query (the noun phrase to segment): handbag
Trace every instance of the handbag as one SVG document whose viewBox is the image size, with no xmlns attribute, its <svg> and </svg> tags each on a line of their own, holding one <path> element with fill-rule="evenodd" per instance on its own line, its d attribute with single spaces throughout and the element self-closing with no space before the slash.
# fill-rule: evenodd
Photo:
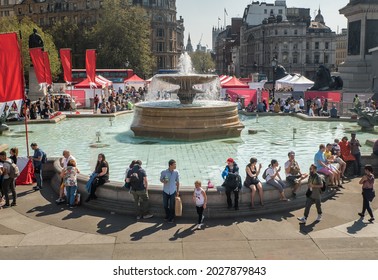
<svg viewBox="0 0 378 280">
<path fill-rule="evenodd" d="M 175 199 L 175 216 L 182 216 L 182 202 L 180 197 L 178 196 L 176 196 Z"/>
</svg>

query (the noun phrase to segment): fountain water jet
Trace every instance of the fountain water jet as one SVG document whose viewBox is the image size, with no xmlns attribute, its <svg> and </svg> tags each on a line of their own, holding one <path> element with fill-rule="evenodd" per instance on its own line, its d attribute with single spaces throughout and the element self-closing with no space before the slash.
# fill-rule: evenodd
<svg viewBox="0 0 378 280">
<path fill-rule="evenodd" d="M 161 88 L 161 92 L 173 92 L 177 91 L 177 96 L 179 100 L 161 101 L 153 101 L 138 103 L 134 108 L 134 118 L 131 125 L 131 129 L 137 137 L 147 137 L 190 141 L 193 140 L 202 140 L 235 137 L 239 137 L 241 132 L 244 127 L 241 123 L 239 119 L 237 107 L 236 103 L 221 101 L 195 101 L 196 93 L 204 93 L 205 91 L 198 89 L 198 86 L 210 83 L 218 79 L 217 75 L 200 75 L 192 73 L 192 68 L 189 55 L 183 54 L 180 58 L 180 66 L 181 72 L 177 74 L 169 74 L 155 75 L 151 84 L 161 81 L 161 85 L 166 85 Z M 170 90 L 168 84 L 175 85 L 176 90 Z"/>
</svg>

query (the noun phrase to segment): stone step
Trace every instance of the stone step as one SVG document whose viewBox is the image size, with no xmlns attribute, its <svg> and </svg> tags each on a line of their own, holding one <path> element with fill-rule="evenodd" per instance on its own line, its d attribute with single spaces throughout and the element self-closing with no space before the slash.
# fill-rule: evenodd
<svg viewBox="0 0 378 280">
<path fill-rule="evenodd" d="M 273 202 L 268 202 L 263 206 L 256 204 L 255 208 L 251 209 L 250 205 L 246 203 L 241 203 L 238 211 L 233 208 L 227 209 L 226 200 L 224 205 L 210 205 L 205 209 L 204 214 L 207 218 L 232 218 L 249 217 L 253 216 L 260 217 L 264 215 L 275 213 L 286 213 L 294 210 L 303 208 L 305 205 L 306 196 L 302 195 L 296 198 L 286 202 L 277 200 Z M 123 203 L 109 199 L 99 198 L 83 204 L 84 207 L 101 210 L 105 210 L 109 212 L 113 212 L 117 214 L 128 215 L 136 215 L 134 203 Z M 197 217 L 195 205 L 183 205 L 183 217 L 193 218 Z M 151 205 L 150 212 L 157 217 L 164 217 L 165 213 L 162 205 Z M 323 201 L 328 199 L 336 193 L 336 190 L 332 189 L 328 189 L 322 196 Z"/>
</svg>

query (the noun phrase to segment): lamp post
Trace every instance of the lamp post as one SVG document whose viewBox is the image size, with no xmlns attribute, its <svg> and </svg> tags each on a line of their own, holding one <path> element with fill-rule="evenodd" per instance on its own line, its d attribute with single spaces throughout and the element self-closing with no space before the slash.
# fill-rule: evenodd
<svg viewBox="0 0 378 280">
<path fill-rule="evenodd" d="M 273 78 L 273 82 L 272 95 L 273 100 L 275 100 L 275 88 L 276 76 L 276 72 L 278 63 L 276 58 L 275 56 L 271 62 Z"/>
</svg>

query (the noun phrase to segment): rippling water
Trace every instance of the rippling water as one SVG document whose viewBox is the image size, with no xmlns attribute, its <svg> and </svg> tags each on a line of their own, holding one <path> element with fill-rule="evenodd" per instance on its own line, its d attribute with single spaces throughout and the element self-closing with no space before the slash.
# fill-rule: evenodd
<svg viewBox="0 0 378 280">
<path fill-rule="evenodd" d="M 281 166 L 287 159 L 287 153 L 292 150 L 296 152 L 296 157 L 302 169 L 307 171 L 320 144 L 332 143 L 335 138 L 341 139 L 346 134 L 350 139 L 350 132 L 356 130 L 358 138 L 363 146 L 361 151 L 370 153 L 372 148 L 365 145 L 366 139 L 375 139 L 376 135 L 369 133 L 359 132 L 360 128 L 355 124 L 349 123 L 323 122 L 306 122 L 294 117 L 286 116 L 268 116 L 260 117 L 258 124 L 255 117 L 240 116 L 245 127 L 240 138 L 185 143 L 152 139 L 135 138 L 129 128 L 132 121 L 133 115 L 129 114 L 116 117 L 111 126 L 108 118 L 68 119 L 56 124 L 29 125 L 29 143 L 36 141 L 49 157 L 61 156 L 63 149 L 69 149 L 73 155 L 77 158 L 79 167 L 83 174 L 89 174 L 94 168 L 98 153 L 104 153 L 110 165 L 110 176 L 112 180 L 123 181 L 125 169 L 133 159 L 141 159 L 147 172 L 150 183 L 160 185 L 159 178 L 161 170 L 166 169 L 170 159 L 175 159 L 181 176 L 181 183 L 185 186 L 192 186 L 194 181 L 198 179 L 202 180 L 204 185 L 209 178 L 216 184 L 221 184 L 222 180 L 220 174 L 224 167 L 227 158 L 232 157 L 239 164 L 242 177 L 245 177 L 244 167 L 249 161 L 250 157 L 255 157 L 266 167 L 272 159 L 277 159 Z M 20 155 L 26 155 L 24 132 L 24 126 L 11 126 L 11 131 L 5 135 L 0 136 L 0 143 L 19 147 Z M 100 143 L 110 145 L 102 148 L 91 148 L 90 144 L 96 144 L 97 139 L 96 132 L 101 132 Z M 248 134 L 248 129 L 258 130 L 257 134 Z M 293 138 L 293 127 L 298 131 Z"/>
</svg>

